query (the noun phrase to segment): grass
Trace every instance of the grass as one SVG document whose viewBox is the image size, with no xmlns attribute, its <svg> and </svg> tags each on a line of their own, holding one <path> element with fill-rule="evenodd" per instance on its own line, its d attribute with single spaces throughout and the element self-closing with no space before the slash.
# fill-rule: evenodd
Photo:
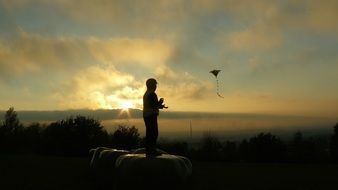
<svg viewBox="0 0 338 190">
<path fill-rule="evenodd" d="M 326 189 L 338 189 L 338 165 L 328 164 L 268 164 L 246 163 L 199 162 L 193 160 L 193 168 L 192 185 L 191 189 L 195 190 L 208 189 L 229 189 L 233 190 L 266 189 L 293 189 L 297 190 Z M 52 190 L 70 189 L 73 190 L 93 190 L 97 189 L 92 178 L 90 178 L 88 167 L 88 158 L 78 157 L 55 157 L 31 155 L 0 155 L 0 189 L 7 190 L 17 189 Z"/>
<path fill-rule="evenodd" d="M 197 189 L 231 189 L 235 190 L 254 189 L 279 189 L 288 190 L 293 189 L 301 190 L 338 189 L 338 181 L 336 180 L 338 175 L 338 165 L 310 164 L 268 164 L 246 163 L 215 163 L 206 162 L 202 163 L 194 163 L 193 181 L 196 183 L 192 185 Z"/>
<path fill-rule="evenodd" d="M 1 182 L 0 188 L 5 190 L 10 189 L 30 189 L 41 190 L 45 189 L 56 190 L 70 189 L 74 190 L 78 189 L 85 190 L 90 190 L 95 189 L 95 185 L 89 181 L 91 181 L 88 174 L 88 158 L 68 157 L 52 157 L 46 156 L 24 155 L 2 155 L 0 158 L 0 172 L 1 170 L 0 178 Z"/>
</svg>

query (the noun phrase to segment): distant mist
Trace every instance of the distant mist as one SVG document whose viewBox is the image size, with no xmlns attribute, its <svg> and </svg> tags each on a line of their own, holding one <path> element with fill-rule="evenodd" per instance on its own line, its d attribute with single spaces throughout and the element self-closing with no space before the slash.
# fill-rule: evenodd
<svg viewBox="0 0 338 190">
<path fill-rule="evenodd" d="M 217 113 L 195 112 L 180 112 L 160 111 L 159 124 L 160 137 L 191 138 L 200 138 L 206 133 L 210 133 L 221 138 L 233 139 L 244 138 L 259 132 L 270 132 L 287 137 L 289 137 L 297 131 L 301 131 L 306 135 L 312 136 L 324 134 L 330 134 L 333 130 L 333 126 L 338 122 L 337 118 L 326 118 L 298 116 L 263 114 L 239 113 Z M 99 120 L 106 129 L 110 132 L 114 131 L 118 125 L 136 126 L 141 134 L 144 135 L 144 125 L 142 117 L 142 110 L 136 109 L 130 109 L 127 113 L 125 110 L 117 109 L 84 110 L 44 111 L 17 111 L 20 121 L 26 124 L 34 122 L 48 123 L 74 116 L 80 115 L 90 117 Z M 0 120 L 3 120 L 6 111 L 0 111 Z"/>
<path fill-rule="evenodd" d="M 67 118 L 71 116 L 75 116 L 79 115 L 91 117 L 95 119 L 101 120 L 122 119 L 126 119 L 130 118 L 135 119 L 142 118 L 142 110 L 138 109 L 131 109 L 127 112 L 121 109 L 99 109 L 95 110 L 83 109 L 77 109 L 75 110 L 67 110 L 45 111 L 16 111 L 20 120 L 28 122 L 41 121 L 54 121 L 63 119 Z M 291 119 L 316 119 L 316 117 L 297 116 L 287 115 L 260 114 L 248 113 L 237 113 L 197 112 L 179 112 L 163 111 L 159 113 L 161 118 L 172 119 L 202 118 L 209 119 L 225 118 L 240 119 L 266 119 L 270 120 Z M 0 121 L 4 116 L 6 110 L 2 110 L 0 113 Z"/>
<path fill-rule="evenodd" d="M 113 109 L 109 110 L 105 109 L 93 110 L 81 109 L 77 109 L 79 110 L 74 110 L 40 111 L 17 111 L 19 119 L 24 122 L 45 121 L 55 121 L 68 118 L 68 117 L 80 115 L 90 117 L 95 119 L 102 120 L 120 119 L 127 118 L 129 117 L 127 113 L 120 109 Z M 141 110 L 133 109 L 134 110 L 129 110 L 129 114 L 134 118 L 139 118 L 143 115 Z M 5 113 L 5 111 L 1 111 L 0 115 L 1 119 Z"/>
</svg>

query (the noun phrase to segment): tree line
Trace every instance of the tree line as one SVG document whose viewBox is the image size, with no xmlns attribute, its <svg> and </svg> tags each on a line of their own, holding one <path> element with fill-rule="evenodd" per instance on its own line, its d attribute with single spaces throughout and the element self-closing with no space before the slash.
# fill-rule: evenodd
<svg viewBox="0 0 338 190">
<path fill-rule="evenodd" d="M 4 120 L 0 125 L 0 153 L 32 153 L 67 156 L 79 156 L 88 155 L 88 150 L 99 146 L 112 147 L 119 149 L 130 149 L 139 146 L 140 136 L 137 127 L 119 126 L 114 133 L 108 133 L 104 128 L 99 121 L 92 118 L 79 115 L 77 116 L 73 116 L 47 124 L 41 124 L 37 122 L 24 126 L 19 120 L 17 113 L 12 106 L 5 114 Z"/>
<path fill-rule="evenodd" d="M 89 149 L 101 146 L 106 147 L 129 150 L 144 147 L 144 138 L 141 138 L 137 128 L 134 126 L 119 126 L 113 133 L 108 133 L 104 128 L 99 121 L 92 118 L 79 115 L 70 117 L 47 124 L 34 123 L 24 126 L 20 121 L 17 113 L 12 106 L 6 112 L 3 120 L 0 124 L 0 153 L 28 153 L 67 156 L 87 156 Z M 318 162 L 338 162 L 338 122 L 333 128 L 333 134 L 329 137 L 315 137 L 305 138 L 300 131 L 295 132 L 293 138 L 289 141 L 285 141 L 277 136 L 270 133 L 260 133 L 250 138 L 239 141 L 221 141 L 210 134 L 205 134 L 198 147 L 189 147 L 188 143 L 184 141 L 171 141 L 159 140 L 158 147 L 172 154 L 176 154 L 183 155 L 196 160 L 238 162 L 291 162 L 303 163 Z"/>
</svg>

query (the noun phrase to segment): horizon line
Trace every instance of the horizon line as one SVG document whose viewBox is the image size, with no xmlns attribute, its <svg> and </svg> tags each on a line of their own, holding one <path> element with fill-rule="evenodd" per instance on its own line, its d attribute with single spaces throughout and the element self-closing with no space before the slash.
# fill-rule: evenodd
<svg viewBox="0 0 338 190">
<path fill-rule="evenodd" d="M 185 115 L 186 116 L 192 114 L 208 114 L 209 116 L 213 115 L 214 116 L 250 116 L 248 117 L 253 116 L 260 117 L 258 116 L 282 117 L 303 118 L 307 118 L 328 119 L 333 119 L 337 117 L 321 116 L 306 115 L 294 114 L 283 114 L 279 113 L 259 112 L 219 112 L 197 111 L 161 111 L 159 115 L 176 114 L 180 113 Z M 93 109 L 87 108 L 65 109 L 61 109 L 47 110 L 49 109 L 43 110 L 18 110 L 14 109 L 17 113 L 22 112 L 47 112 L 45 113 L 52 112 L 69 112 L 84 111 L 88 112 L 105 111 L 121 111 L 125 109 L 119 108 L 101 108 Z M 142 112 L 142 109 L 138 108 L 128 108 L 128 111 L 137 111 Z M 0 110 L 0 115 L 2 113 L 1 112 L 5 112 L 8 110 Z"/>
</svg>

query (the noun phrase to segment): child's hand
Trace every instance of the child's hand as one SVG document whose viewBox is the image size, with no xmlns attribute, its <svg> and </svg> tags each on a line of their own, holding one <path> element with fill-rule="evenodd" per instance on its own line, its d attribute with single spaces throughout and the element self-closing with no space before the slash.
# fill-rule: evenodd
<svg viewBox="0 0 338 190">
<path fill-rule="evenodd" d="M 165 106 L 165 104 L 163 104 L 164 100 L 163 98 L 160 98 L 159 103 L 160 104 L 159 108 L 161 109 L 165 108 L 166 109 L 169 107 Z"/>
<path fill-rule="evenodd" d="M 160 109 L 164 109 L 163 108 L 167 109 L 168 107 L 163 104 L 163 105 L 160 106 Z"/>
<path fill-rule="evenodd" d="M 163 104 L 164 100 L 163 98 L 160 98 L 159 103 L 161 106 Z"/>
</svg>

